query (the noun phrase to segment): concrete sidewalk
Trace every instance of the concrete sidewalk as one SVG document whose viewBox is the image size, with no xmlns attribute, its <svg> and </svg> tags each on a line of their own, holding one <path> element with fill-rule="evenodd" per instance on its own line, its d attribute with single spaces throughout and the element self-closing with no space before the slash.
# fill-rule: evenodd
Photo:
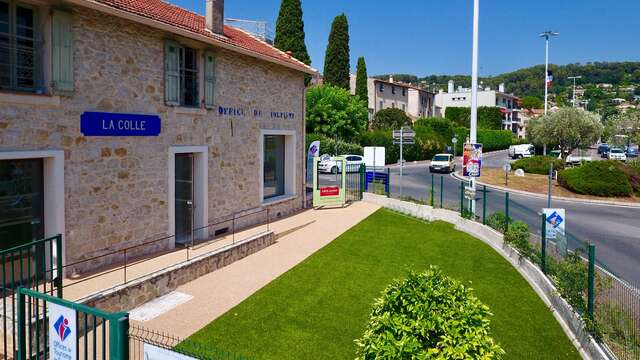
<svg viewBox="0 0 640 360">
<path fill-rule="evenodd" d="M 133 323 L 151 329 L 168 332 L 176 336 L 184 338 L 194 333 L 250 296 L 264 286 L 301 262 L 377 210 L 379 206 L 363 202 L 355 202 L 348 207 L 305 211 L 299 214 L 273 223 L 271 228 L 277 236 L 277 242 L 265 249 L 180 287 L 176 291 L 194 297 L 149 321 Z"/>
</svg>

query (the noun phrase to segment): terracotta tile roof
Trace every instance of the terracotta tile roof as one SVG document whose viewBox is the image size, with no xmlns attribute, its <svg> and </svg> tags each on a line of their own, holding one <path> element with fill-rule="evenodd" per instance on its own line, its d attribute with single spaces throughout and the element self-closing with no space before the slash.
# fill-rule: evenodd
<svg viewBox="0 0 640 360">
<path fill-rule="evenodd" d="M 198 35 L 207 37 L 215 41 L 225 43 L 254 53 L 278 61 L 284 62 L 297 68 L 302 71 L 311 72 L 315 72 L 315 70 L 291 56 L 262 41 L 246 32 L 237 28 L 226 25 L 224 27 L 224 36 L 213 33 L 205 28 L 205 17 L 177 6 L 161 0 L 94 0 L 92 1 L 101 4 L 123 11 L 153 20 L 191 32 Z"/>
</svg>

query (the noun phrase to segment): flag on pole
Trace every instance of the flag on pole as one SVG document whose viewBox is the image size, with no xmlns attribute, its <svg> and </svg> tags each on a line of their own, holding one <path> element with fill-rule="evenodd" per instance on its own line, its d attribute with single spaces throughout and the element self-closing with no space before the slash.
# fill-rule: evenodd
<svg viewBox="0 0 640 360">
<path fill-rule="evenodd" d="M 553 80 L 553 76 L 551 71 L 550 70 L 547 74 L 547 77 L 546 82 L 548 87 L 552 87 Z"/>
</svg>

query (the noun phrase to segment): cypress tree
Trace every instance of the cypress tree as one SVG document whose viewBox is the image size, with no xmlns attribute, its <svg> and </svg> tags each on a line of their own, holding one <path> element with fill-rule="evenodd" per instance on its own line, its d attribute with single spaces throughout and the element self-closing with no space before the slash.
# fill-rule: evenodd
<svg viewBox="0 0 640 360">
<path fill-rule="evenodd" d="M 324 83 L 337 86 L 346 89 L 350 89 L 350 58 L 348 21 L 345 15 L 341 14 L 333 20 L 325 57 L 324 74 Z"/>
<path fill-rule="evenodd" d="M 300 0 L 282 0 L 280 9 L 276 25 L 276 31 L 274 45 L 276 48 L 285 52 L 290 51 L 295 58 L 308 65 L 312 63 L 306 47 L 303 17 L 303 13 Z"/>
<path fill-rule="evenodd" d="M 368 104 L 368 78 L 365 59 L 364 57 L 359 57 L 357 65 L 357 71 L 356 82 L 355 95 L 359 96 L 362 101 L 363 99 L 365 103 Z"/>
</svg>

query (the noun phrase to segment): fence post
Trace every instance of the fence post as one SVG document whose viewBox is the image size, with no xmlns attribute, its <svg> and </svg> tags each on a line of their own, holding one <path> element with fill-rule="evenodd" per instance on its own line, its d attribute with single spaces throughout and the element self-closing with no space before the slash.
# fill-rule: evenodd
<svg viewBox="0 0 640 360">
<path fill-rule="evenodd" d="M 26 326 L 25 322 L 26 312 L 25 313 L 26 307 L 25 294 L 21 291 L 22 287 L 17 288 L 18 296 L 18 307 L 17 311 L 18 323 L 18 350 L 17 348 L 18 357 L 17 355 L 18 360 L 26 360 L 26 353 L 27 345 L 26 332 L 25 330 Z"/>
<path fill-rule="evenodd" d="M 363 198 L 364 188 L 365 188 L 364 184 L 366 180 L 365 177 L 365 164 L 361 164 L 360 167 L 360 200 L 364 199 Z"/>
<path fill-rule="evenodd" d="M 460 181 L 460 211 L 462 217 L 464 214 L 464 185 L 463 181 Z"/>
<path fill-rule="evenodd" d="M 431 185 L 430 202 L 430 206 L 433 207 L 434 207 L 435 203 L 434 194 L 435 196 L 434 189 L 434 182 L 435 180 L 433 172 L 431 175 Z"/>
<path fill-rule="evenodd" d="M 483 222 L 482 220 L 483 225 L 486 225 L 486 214 L 487 204 L 486 206 L 487 200 L 487 188 L 485 184 L 483 187 L 483 207 L 482 212 Z"/>
<path fill-rule="evenodd" d="M 112 360 L 124 360 L 128 359 L 129 351 L 129 339 L 128 335 L 129 329 L 129 318 L 127 313 L 116 313 L 109 320 L 109 358 Z"/>
<path fill-rule="evenodd" d="M 386 195 L 389 199 L 390 195 L 390 168 L 388 168 L 386 169 L 387 179 L 386 185 L 385 189 L 386 191 Z"/>
<path fill-rule="evenodd" d="M 541 216 L 542 225 L 541 228 L 541 268 L 542 272 L 546 274 L 546 217 L 544 213 Z"/>
<path fill-rule="evenodd" d="M 510 219 L 509 214 L 509 194 L 507 191 L 505 194 L 505 213 L 506 217 L 505 221 L 505 225 L 504 234 L 505 232 L 505 235 L 509 228 Z"/>
<path fill-rule="evenodd" d="M 63 298 L 63 276 L 62 253 L 62 248 L 63 244 L 62 239 L 62 234 L 58 234 L 56 237 L 56 265 L 57 285 L 56 283 L 57 289 L 57 298 Z"/>
<path fill-rule="evenodd" d="M 444 194 L 443 187 L 444 187 L 443 182 L 444 182 L 443 179 L 445 177 L 441 176 L 440 179 L 440 208 L 443 208 L 443 192 Z"/>
<path fill-rule="evenodd" d="M 588 250 L 589 254 L 588 277 L 588 313 L 591 319 L 594 319 L 594 313 L 595 291 L 595 245 L 589 243 Z"/>
</svg>

